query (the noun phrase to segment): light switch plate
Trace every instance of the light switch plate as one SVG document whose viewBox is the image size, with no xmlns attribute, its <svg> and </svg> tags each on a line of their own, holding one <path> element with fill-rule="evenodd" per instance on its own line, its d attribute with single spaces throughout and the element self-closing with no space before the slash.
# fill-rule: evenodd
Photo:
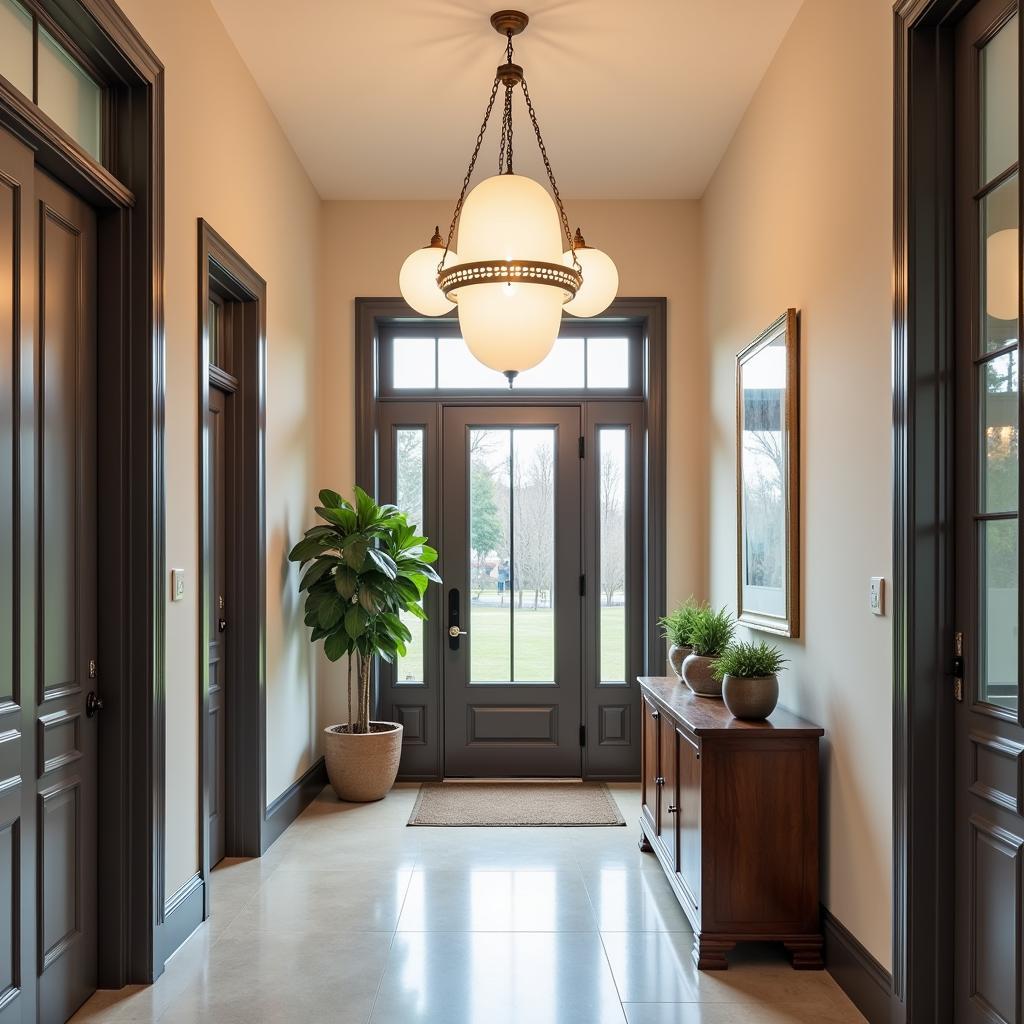
<svg viewBox="0 0 1024 1024">
<path fill-rule="evenodd" d="M 184 600 L 185 592 L 185 571 L 182 569 L 171 569 L 171 599 L 176 602 Z"/>
<path fill-rule="evenodd" d="M 879 616 L 884 615 L 884 578 L 880 577 L 870 577 L 869 594 L 869 606 L 872 613 Z"/>
</svg>

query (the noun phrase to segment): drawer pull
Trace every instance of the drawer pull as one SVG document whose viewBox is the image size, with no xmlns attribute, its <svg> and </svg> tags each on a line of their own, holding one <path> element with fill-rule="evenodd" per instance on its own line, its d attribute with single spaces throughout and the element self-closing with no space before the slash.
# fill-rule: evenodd
<svg viewBox="0 0 1024 1024">
<path fill-rule="evenodd" d="M 655 780 L 655 784 L 662 787 L 665 783 L 665 779 L 661 776 L 657 776 Z"/>
<path fill-rule="evenodd" d="M 677 809 L 676 805 L 669 805 L 667 808 L 667 812 L 670 813 L 676 813 Z"/>
<path fill-rule="evenodd" d="M 651 718 L 656 720 L 660 718 L 660 712 L 657 710 L 652 710 L 651 714 Z"/>
</svg>

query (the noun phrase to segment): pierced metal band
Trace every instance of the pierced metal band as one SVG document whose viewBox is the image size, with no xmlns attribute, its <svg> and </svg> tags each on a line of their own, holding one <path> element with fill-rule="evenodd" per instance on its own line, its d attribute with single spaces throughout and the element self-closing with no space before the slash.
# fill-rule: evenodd
<svg viewBox="0 0 1024 1024">
<path fill-rule="evenodd" d="M 564 303 L 574 298 L 582 283 L 582 274 L 574 268 L 559 264 L 530 260 L 488 260 L 456 265 L 442 270 L 438 276 L 438 286 L 450 300 L 457 301 L 457 290 L 468 285 L 491 283 L 521 283 L 541 284 L 559 288 L 564 292 Z"/>
</svg>

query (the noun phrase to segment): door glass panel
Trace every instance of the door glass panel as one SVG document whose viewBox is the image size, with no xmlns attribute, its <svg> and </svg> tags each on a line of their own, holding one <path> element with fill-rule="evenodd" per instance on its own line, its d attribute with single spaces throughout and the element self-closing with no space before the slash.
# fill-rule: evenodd
<svg viewBox="0 0 1024 1024">
<path fill-rule="evenodd" d="M 554 682 L 555 632 L 553 605 L 554 567 L 554 430 L 549 428 L 482 428 L 470 430 L 470 528 L 469 533 L 471 589 L 469 634 L 471 683 L 549 683 Z"/>
<path fill-rule="evenodd" d="M 989 352 L 1017 342 L 1018 326 L 1018 309 L 1021 274 L 1019 262 L 1018 209 L 1018 178 L 1015 174 L 986 196 L 982 202 L 983 235 L 982 264 L 984 308 L 981 312 L 982 322 L 983 352 Z"/>
<path fill-rule="evenodd" d="M 28 98 L 33 97 L 33 42 L 32 19 L 26 10 L 15 0 L 0 0 L 0 74 Z"/>
<path fill-rule="evenodd" d="M 1014 711 L 1017 707 L 1018 647 L 1018 528 L 1016 520 L 989 520 L 980 523 L 980 599 L 979 618 L 981 641 L 979 681 L 979 700 Z"/>
<path fill-rule="evenodd" d="M 469 620 L 470 680 L 474 683 L 509 682 L 512 676 L 512 605 L 510 545 L 511 473 L 511 430 L 499 428 L 470 430 L 469 542 L 471 595 Z"/>
<path fill-rule="evenodd" d="M 629 339 L 624 337 L 620 338 L 604 338 L 600 337 L 587 339 L 587 388 L 625 388 L 629 386 Z"/>
<path fill-rule="evenodd" d="M 626 605 L 626 518 L 626 442 L 627 432 L 625 428 L 604 428 L 599 431 L 599 543 L 600 565 L 600 683 L 624 683 L 626 679 L 626 632 L 625 627 Z"/>
<path fill-rule="evenodd" d="M 38 51 L 38 105 L 95 159 L 99 161 L 101 154 L 102 89 L 49 33 L 40 25 Z"/>
<path fill-rule="evenodd" d="M 981 405 L 983 420 L 982 480 L 981 487 L 983 513 L 1000 513 L 1016 511 L 1018 502 L 1019 410 L 1019 376 L 1018 353 L 1015 349 L 990 359 L 983 367 Z"/>
<path fill-rule="evenodd" d="M 982 97 L 983 112 L 982 129 L 982 184 L 990 181 L 1017 160 L 1018 105 L 1017 69 L 1018 65 L 1018 15 L 1014 17 L 986 44 L 981 53 Z"/>
<path fill-rule="evenodd" d="M 392 386 L 397 389 L 435 388 L 436 384 L 435 343 L 434 338 L 401 338 L 397 337 L 393 340 L 392 353 Z"/>
<path fill-rule="evenodd" d="M 513 592 L 515 599 L 513 630 L 513 681 L 527 683 L 554 682 L 555 640 L 553 602 L 554 576 L 554 429 L 517 429 L 512 431 L 513 501 Z"/>
<path fill-rule="evenodd" d="M 423 428 L 400 428 L 395 431 L 396 485 L 396 503 L 400 510 L 406 513 L 411 523 L 421 528 L 423 521 L 424 435 Z M 400 617 L 412 634 L 412 640 L 407 646 L 407 655 L 396 660 L 395 680 L 397 684 L 423 683 L 424 677 L 423 659 L 424 639 L 424 624 L 422 620 L 404 611 Z"/>
</svg>

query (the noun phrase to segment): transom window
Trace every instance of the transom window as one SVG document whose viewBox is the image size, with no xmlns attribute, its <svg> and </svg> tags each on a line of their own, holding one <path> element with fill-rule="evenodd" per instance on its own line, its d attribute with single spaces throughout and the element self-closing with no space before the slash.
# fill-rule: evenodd
<svg viewBox="0 0 1024 1024">
<path fill-rule="evenodd" d="M 97 162 L 103 162 L 105 95 L 99 77 L 88 68 L 86 58 L 78 52 L 55 24 L 43 18 L 36 8 L 19 0 L 0 0 L 0 75 L 35 104 L 86 151 Z"/>
<path fill-rule="evenodd" d="M 511 393 L 505 376 L 477 361 L 461 336 L 456 320 L 408 320 L 389 323 L 380 338 L 380 395 L 400 397 L 428 393 L 466 393 L 492 395 L 596 392 L 607 396 L 640 394 L 642 344 L 635 323 L 564 324 L 551 352 L 539 365 L 518 375 Z"/>
</svg>

